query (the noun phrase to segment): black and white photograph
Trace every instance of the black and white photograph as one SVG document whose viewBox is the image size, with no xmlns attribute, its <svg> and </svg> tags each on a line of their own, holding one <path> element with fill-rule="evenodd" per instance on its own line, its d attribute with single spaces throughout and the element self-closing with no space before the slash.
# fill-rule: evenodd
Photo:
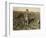
<svg viewBox="0 0 46 38">
<path fill-rule="evenodd" d="M 16 30 L 36 30 L 40 29 L 40 8 L 32 7 L 13 7 L 13 28 L 14 32 Z"/>
</svg>

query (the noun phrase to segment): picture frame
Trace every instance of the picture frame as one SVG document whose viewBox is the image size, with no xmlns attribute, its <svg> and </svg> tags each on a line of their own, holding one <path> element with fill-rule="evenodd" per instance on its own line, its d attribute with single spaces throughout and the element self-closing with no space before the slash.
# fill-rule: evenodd
<svg viewBox="0 0 46 38">
<path fill-rule="evenodd" d="M 44 19 L 43 21 L 44 16 L 43 12 L 44 6 L 43 4 L 32 4 L 20 3 L 13 3 L 11 2 L 7 4 L 7 2 L 5 3 L 6 5 L 6 10 L 5 8 L 6 12 L 5 10 L 6 14 L 5 12 L 6 18 L 5 17 L 6 21 L 5 32 L 6 37 L 7 35 L 10 36 L 8 35 L 13 36 L 20 34 L 18 35 L 20 35 L 24 33 L 26 34 L 28 32 L 29 33 L 30 31 L 31 35 L 33 33 L 38 33 L 45 32 L 45 26 L 43 26 L 43 23 Z M 40 8 L 40 29 L 36 30 L 19 30 L 15 31 L 17 30 L 13 31 L 13 7 L 16 7 L 14 8 L 19 7 L 29 7 L 36 8 Z M 9 16 L 8 17 L 8 15 L 9 15 Z"/>
</svg>

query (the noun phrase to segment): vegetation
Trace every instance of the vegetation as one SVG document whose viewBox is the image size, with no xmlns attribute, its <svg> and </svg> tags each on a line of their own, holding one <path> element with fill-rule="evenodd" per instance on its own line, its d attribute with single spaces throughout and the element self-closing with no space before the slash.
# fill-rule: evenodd
<svg viewBox="0 0 46 38">
<path fill-rule="evenodd" d="M 24 19 L 25 10 L 24 12 L 22 11 L 13 11 L 13 30 L 25 30 L 36 29 L 40 29 L 40 13 L 38 12 L 30 12 L 27 14 L 28 16 L 27 15 L 28 19 L 28 25 L 25 25 L 26 21 L 25 23 L 25 17 Z"/>
</svg>

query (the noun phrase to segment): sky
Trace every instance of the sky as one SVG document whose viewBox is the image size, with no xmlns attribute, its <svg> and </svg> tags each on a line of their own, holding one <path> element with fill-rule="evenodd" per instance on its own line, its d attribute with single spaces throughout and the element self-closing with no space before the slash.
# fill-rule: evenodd
<svg viewBox="0 0 46 38">
<path fill-rule="evenodd" d="M 13 10 L 16 11 L 26 11 L 27 8 L 30 12 L 32 11 L 35 12 L 40 12 L 40 8 L 30 7 L 13 7 Z"/>
</svg>

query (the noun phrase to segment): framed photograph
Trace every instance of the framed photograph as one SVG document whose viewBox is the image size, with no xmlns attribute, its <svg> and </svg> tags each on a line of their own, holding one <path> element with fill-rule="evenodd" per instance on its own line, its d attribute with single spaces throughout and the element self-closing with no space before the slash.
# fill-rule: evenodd
<svg viewBox="0 0 46 38">
<path fill-rule="evenodd" d="M 13 16 L 13 25 L 12 23 L 13 27 L 13 31 L 20 30 L 31 30 L 36 29 L 40 29 L 40 8 L 36 7 L 13 7 L 13 14 L 12 12 Z"/>
<path fill-rule="evenodd" d="M 29 34 L 32 33 L 30 34 L 34 33 L 38 33 L 45 32 L 45 26 L 43 26 L 44 19 L 43 21 L 44 16 L 43 12 L 44 6 L 41 4 L 31 4 L 19 3 L 9 3 L 8 5 L 10 6 L 6 7 L 9 9 L 7 9 L 9 17 L 7 16 L 9 19 L 10 20 L 6 22 L 9 22 L 7 23 L 8 27 L 7 25 L 8 29 L 7 28 L 8 33 L 6 34 L 10 34 L 12 36 L 18 35 L 19 34 L 20 35 L 24 33 L 25 35 L 28 31 Z"/>
</svg>

